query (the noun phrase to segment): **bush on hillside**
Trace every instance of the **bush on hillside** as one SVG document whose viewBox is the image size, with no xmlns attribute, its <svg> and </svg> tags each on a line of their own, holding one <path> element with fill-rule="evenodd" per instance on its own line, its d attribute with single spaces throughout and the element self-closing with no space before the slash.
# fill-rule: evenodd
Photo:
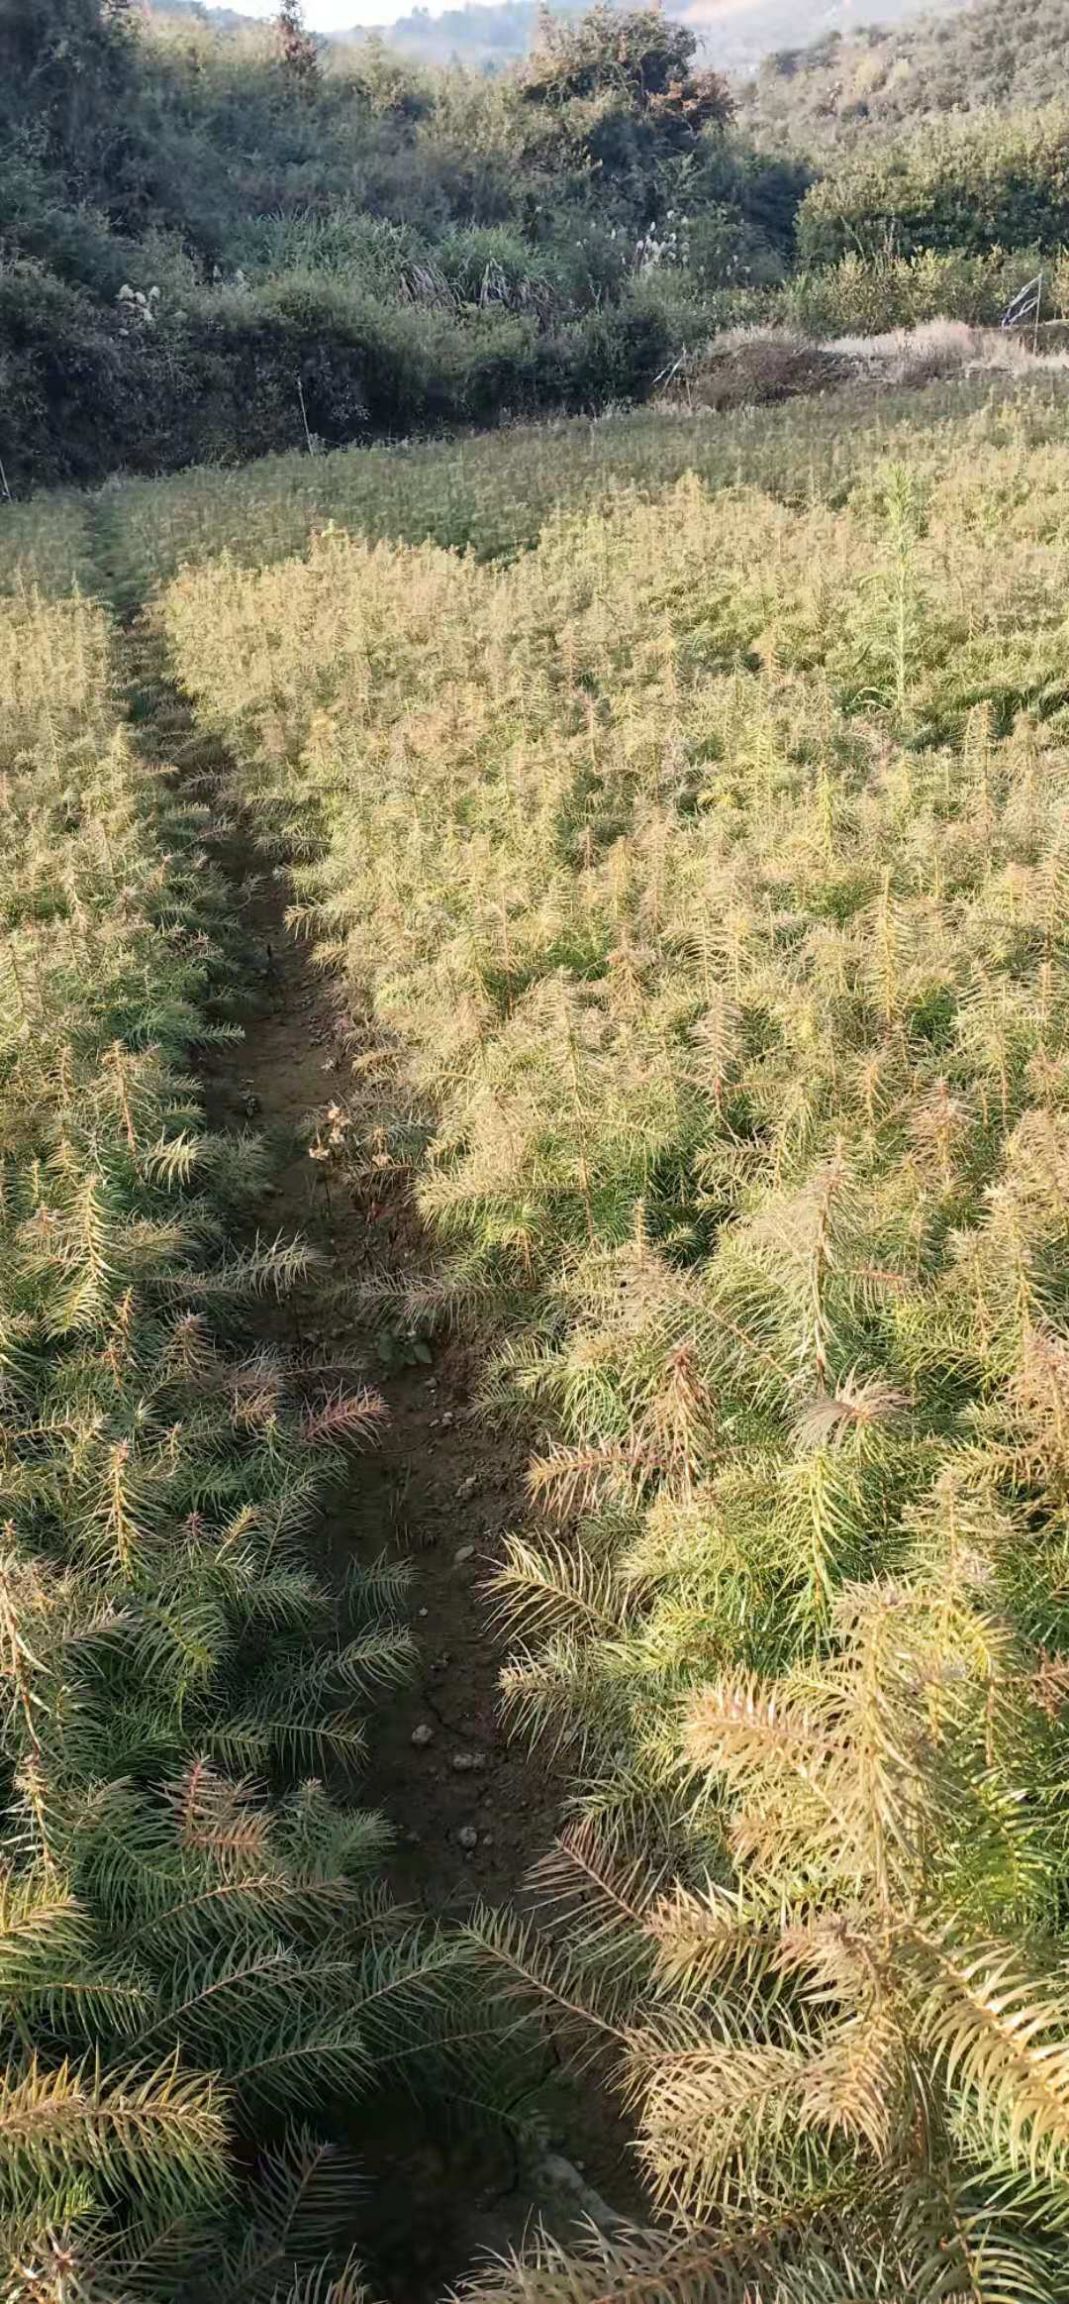
<svg viewBox="0 0 1069 2304">
<path fill-rule="evenodd" d="M 709 331 L 709 298 L 727 286 L 776 283 L 789 259 L 802 174 L 758 157 L 725 131 L 731 101 L 717 76 L 693 71 L 694 37 L 650 10 L 594 15 L 549 37 L 526 71 L 494 83 L 455 71 L 429 78 L 374 41 L 296 82 L 263 29 L 222 36 L 200 21 L 156 26 L 100 0 L 20 0 L 0 29 L 0 356 L 4 386 L 0 446 L 11 487 L 97 479 L 120 467 L 153 474 L 199 460 L 227 461 L 305 444 L 305 421 L 323 443 L 399 435 L 553 409 L 589 409 L 646 391 L 680 344 Z M 125 287 L 147 296 L 159 289 L 149 318 L 116 308 Z"/>
<path fill-rule="evenodd" d="M 951 125 L 930 128 L 911 141 L 895 145 L 873 145 L 849 157 L 810 187 L 800 211 L 798 242 L 802 262 L 827 265 L 854 251 L 869 260 L 885 254 L 908 257 L 924 249 L 978 255 L 1000 249 L 1030 247 L 1054 251 L 1069 237 L 1069 111 L 1055 108 L 1006 120 L 984 113 Z"/>
<path fill-rule="evenodd" d="M 622 12 L 600 3 L 577 22 L 546 16 L 538 49 L 521 75 L 522 94 L 528 103 L 556 108 L 606 98 L 616 112 L 636 115 L 670 142 L 688 146 L 709 125 L 725 126 L 735 108 L 726 82 L 713 72 L 692 70 L 698 44 L 695 33 L 651 9 Z"/>
<path fill-rule="evenodd" d="M 201 23 L 153 31 L 99 0 L 18 0 L 0 32 L 0 62 L 20 59 L 28 104 L 0 74 L 0 448 L 11 487 L 98 479 L 117 467 L 152 473 L 305 445 L 305 424 L 326 445 L 610 403 L 640 396 L 717 328 L 772 323 L 814 337 L 881 333 L 943 316 L 979 326 L 997 321 L 1024 280 L 1069 238 L 1069 111 L 1002 121 L 988 113 L 843 161 L 817 182 L 806 162 L 758 152 L 730 121 L 731 101 L 717 76 L 694 72 L 694 35 L 648 10 L 608 11 L 551 27 L 526 67 L 493 83 L 456 70 L 429 77 L 373 41 L 294 87 L 262 30 L 222 37 Z M 149 320 L 116 309 L 124 285 L 157 298 Z"/>
<path fill-rule="evenodd" d="M 87 294 L 27 261 L 0 271 L 0 454 L 10 488 L 96 478 L 120 461 L 126 361 L 114 327 Z"/>
<path fill-rule="evenodd" d="M 997 325 L 1022 287 L 1035 276 L 1043 258 L 1034 248 L 1008 254 L 999 248 L 980 256 L 926 249 L 909 258 L 879 257 L 868 263 L 852 251 L 831 267 L 806 269 L 789 282 L 782 299 L 784 316 L 808 334 L 823 337 L 912 327 L 937 318 L 957 319 L 972 325 Z"/>
</svg>

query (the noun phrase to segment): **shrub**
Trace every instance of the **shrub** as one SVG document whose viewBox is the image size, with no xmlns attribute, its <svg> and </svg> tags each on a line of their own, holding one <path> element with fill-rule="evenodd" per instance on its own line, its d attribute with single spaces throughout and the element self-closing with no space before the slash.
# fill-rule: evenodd
<svg viewBox="0 0 1069 2304">
<path fill-rule="evenodd" d="M 982 256 L 925 249 L 908 258 L 880 257 L 867 263 L 854 251 L 829 268 L 803 271 L 788 283 L 780 300 L 784 314 L 798 328 L 818 337 L 852 334 L 874 335 L 944 317 L 961 320 L 971 325 L 997 325 L 1020 289 L 1035 276 L 1042 259 L 1036 250 L 1007 254 L 997 248 Z"/>
<path fill-rule="evenodd" d="M 670 144 L 692 146 L 703 127 L 725 125 L 734 109 L 726 83 L 713 73 L 692 71 L 698 40 L 688 28 L 667 22 L 656 10 L 623 12 L 597 5 L 577 23 L 546 17 L 538 48 L 522 74 L 521 87 L 526 103 L 557 108 L 586 103 L 591 106 L 588 140 L 594 150 L 603 125 L 618 113 L 639 116 Z M 608 100 L 600 116 L 596 105 L 599 98 Z"/>
<path fill-rule="evenodd" d="M 460 319 L 452 311 L 379 301 L 324 274 L 279 277 L 248 293 L 229 291 L 193 296 L 182 314 L 164 314 L 153 328 L 134 320 L 124 336 L 116 310 L 104 314 L 84 294 L 25 264 L 0 275 L 1 372 L 5 385 L 0 444 L 10 485 L 96 478 L 117 467 L 157 473 L 206 457 L 228 462 L 304 443 L 300 387 L 311 432 L 326 444 L 473 421 L 491 422 L 504 408 L 536 407 L 554 391 L 555 360 L 541 366 L 533 320 L 492 307 Z M 628 355 L 624 326 L 616 368 L 621 389 L 634 389 L 644 367 L 636 349 Z"/>
<path fill-rule="evenodd" d="M 1069 238 L 1069 113 L 1055 108 L 1005 119 L 986 113 L 925 131 L 909 142 L 867 147 L 839 162 L 807 192 L 799 216 L 798 245 L 803 263 L 831 264 L 855 250 L 870 260 L 884 254 L 909 257 L 922 249 L 957 250 L 973 255 L 1021 247 L 1053 251 Z"/>
<path fill-rule="evenodd" d="M 0 449 L 11 486 L 21 487 L 70 479 L 93 479 L 124 461 L 128 363 L 113 322 L 87 294 L 25 260 L 0 270 Z"/>
<path fill-rule="evenodd" d="M 458 303 L 546 314 L 556 308 L 562 300 L 553 253 L 530 245 L 518 233 L 499 227 L 483 227 L 451 232 L 438 243 L 435 260 L 448 287 Z"/>
<path fill-rule="evenodd" d="M 609 403 L 644 396 L 672 358 L 676 341 L 662 311 L 637 301 L 623 308 L 591 313 L 539 338 L 534 348 L 535 404 L 593 411 Z"/>
</svg>

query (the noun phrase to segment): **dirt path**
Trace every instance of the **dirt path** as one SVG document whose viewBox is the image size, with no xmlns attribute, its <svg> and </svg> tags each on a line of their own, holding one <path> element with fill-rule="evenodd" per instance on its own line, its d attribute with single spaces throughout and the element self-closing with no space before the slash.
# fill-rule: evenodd
<svg viewBox="0 0 1069 2304">
<path fill-rule="evenodd" d="M 339 1000 L 282 927 L 284 891 L 259 887 L 248 910 L 262 987 L 234 1075 L 212 1062 L 208 1077 L 215 1121 L 264 1129 L 280 1151 L 274 1186 L 260 1217 L 262 1229 L 299 1232 L 316 1247 L 323 1263 L 286 1307 L 294 1348 L 361 1364 L 388 1404 L 389 1421 L 377 1450 L 358 1459 L 328 1531 L 333 1545 L 370 1561 L 388 1547 L 413 1560 L 413 1628 L 420 1652 L 416 1678 L 376 1715 L 367 1789 L 399 1830 L 396 1882 L 408 1898 L 438 1915 L 465 1909 L 476 1893 L 497 1901 L 513 1893 L 524 1870 L 553 1836 L 562 1790 L 552 1771 L 503 1739 L 496 1717 L 496 1686 L 501 1657 L 481 1586 L 502 1528 L 522 1514 L 524 1452 L 487 1431 L 472 1400 L 473 1369 L 457 1347 L 436 1351 L 432 1366 L 387 1373 L 366 1324 L 345 1298 L 345 1286 L 396 1266 L 412 1233 L 387 1206 L 378 1221 L 359 1206 L 340 1171 L 325 1172 L 306 1152 L 307 1137 L 327 1103 L 351 1090 Z"/>
<path fill-rule="evenodd" d="M 502 1656 L 482 1587 L 503 1529 L 524 1516 L 524 1448 L 485 1426 L 473 1397 L 477 1371 L 469 1354 L 453 1343 L 436 1349 L 430 1365 L 388 1372 L 350 1291 L 372 1271 L 401 1270 L 419 1242 L 410 1209 L 364 1207 L 342 1177 L 308 1158 L 308 1139 L 328 1103 L 352 1090 L 350 1039 L 339 987 L 324 981 L 284 926 L 287 886 L 258 859 L 251 835 L 228 832 L 220 852 L 231 886 L 252 995 L 241 1049 L 207 1055 L 202 1070 L 212 1125 L 263 1131 L 276 1154 L 272 1181 L 255 1221 L 262 1233 L 302 1234 L 320 1254 L 306 1284 L 264 1317 L 288 1351 L 364 1374 L 384 1395 L 390 1418 L 376 1452 L 356 1458 L 324 1532 L 328 1562 L 375 1558 L 387 1549 L 413 1562 L 412 1622 L 419 1658 L 411 1686 L 391 1694 L 369 1723 L 369 1763 L 358 1796 L 385 1813 L 397 1834 L 391 1884 L 404 1902 L 432 1919 L 460 1916 L 478 1899 L 514 1905 L 532 1864 L 554 1838 L 565 1784 L 547 1760 L 505 1740 L 498 1720 L 497 1685 Z M 366 2226 L 358 2236 L 376 2287 L 393 2304 L 431 2304 L 485 2253 L 518 2245 L 538 2217 L 562 2236 L 609 2199 L 634 2200 L 619 2125 L 606 2104 L 555 2079 L 550 2061 L 546 2099 L 546 2148 L 521 2159 L 510 2144 L 442 2137 L 409 2101 L 355 2122 L 355 2140 L 373 2181 Z M 101 585 L 121 619 L 121 699 L 143 757 L 171 764 L 208 795 L 227 763 L 196 730 L 185 699 L 169 682 L 158 642 L 125 598 L 104 502 L 96 540 Z"/>
<path fill-rule="evenodd" d="M 285 888 L 248 858 L 249 879 L 232 856 L 234 896 L 243 909 L 260 988 L 236 1067 L 206 1069 L 213 1123 L 261 1128 L 278 1150 L 274 1186 L 259 1216 L 262 1231 L 302 1234 L 319 1252 L 320 1265 L 281 1309 L 289 1350 L 365 1373 L 385 1397 L 390 1418 L 376 1452 L 356 1458 L 325 1532 L 338 1568 L 354 1554 L 370 1562 L 388 1548 L 413 1564 L 412 1618 L 419 1659 L 411 1685 L 391 1693 L 369 1724 L 369 1760 L 359 1795 L 386 1814 L 398 1835 L 391 1882 L 402 1900 L 434 1919 L 461 1916 L 477 1898 L 512 1906 L 522 1900 L 524 1876 L 555 1835 L 566 1783 L 546 1758 L 505 1739 L 498 1719 L 498 1676 L 503 1657 L 482 1586 L 504 1529 L 523 1518 L 525 1449 L 486 1426 L 472 1397 L 478 1368 L 456 1344 L 436 1349 L 431 1366 L 384 1373 L 369 1328 L 344 1293 L 373 1271 L 399 1270 L 419 1246 L 411 1210 L 396 1207 L 369 1214 L 337 1171 L 329 1175 L 308 1156 L 307 1143 L 326 1105 L 351 1089 L 348 1027 L 338 987 L 324 982 L 284 926 Z M 394 2304 L 429 2304 L 487 2251 L 518 2245 L 536 2217 L 563 2234 L 609 2199 L 634 2198 L 623 2164 L 622 2132 L 608 2106 L 557 2081 L 547 2073 L 548 2150 L 521 2162 L 508 2144 L 442 2142 L 409 2103 L 384 2113 L 376 2146 L 359 2129 L 359 2149 L 375 2176 L 374 2271 Z"/>
</svg>

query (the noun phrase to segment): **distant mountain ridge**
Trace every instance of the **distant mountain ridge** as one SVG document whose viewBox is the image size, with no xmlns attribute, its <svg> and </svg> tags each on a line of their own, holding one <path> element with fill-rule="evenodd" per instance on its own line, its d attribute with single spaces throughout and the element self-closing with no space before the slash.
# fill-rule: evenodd
<svg viewBox="0 0 1069 2304">
<path fill-rule="evenodd" d="M 248 16 L 226 6 L 203 5 L 203 0 L 148 0 L 149 14 L 166 17 L 186 17 L 205 21 L 217 30 L 236 31 L 247 28 L 251 20 Z"/>
<path fill-rule="evenodd" d="M 925 8 L 926 0 L 686 0 L 666 11 L 689 25 L 699 36 L 705 60 L 732 74 L 750 74 L 773 52 L 783 48 L 800 49 L 839 33 L 845 37 L 874 22 L 889 29 L 902 24 Z M 469 0 L 436 16 L 422 6 L 382 27 L 353 27 L 332 37 L 342 45 L 377 36 L 400 51 L 434 65 L 457 60 L 481 69 L 500 68 L 525 56 L 534 43 L 540 10 L 536 0 Z M 149 0 L 154 13 L 167 16 L 199 15 L 221 29 L 236 29 L 250 22 L 230 8 L 199 4 L 199 0 Z M 940 0 L 939 14 L 968 5 L 969 0 Z M 579 13 L 578 6 L 553 12 Z"/>
<path fill-rule="evenodd" d="M 699 34 L 707 60 L 726 72 L 743 76 L 755 72 L 765 58 L 785 48 L 798 49 L 838 36 L 847 38 L 873 23 L 891 32 L 924 11 L 932 12 L 933 0 L 690 0 L 690 4 L 671 10 Z M 970 4 L 970 0 L 934 0 L 935 14 L 946 15 Z"/>
</svg>

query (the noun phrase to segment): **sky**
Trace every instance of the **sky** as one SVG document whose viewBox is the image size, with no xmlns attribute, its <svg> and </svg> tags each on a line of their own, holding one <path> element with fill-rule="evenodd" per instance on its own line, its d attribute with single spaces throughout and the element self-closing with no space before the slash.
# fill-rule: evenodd
<svg viewBox="0 0 1069 2304">
<path fill-rule="evenodd" d="M 410 10 L 411 0 L 305 0 L 305 19 L 312 28 L 324 32 L 347 30 L 355 24 L 389 23 Z M 270 17 L 276 13 L 276 0 L 226 0 L 226 4 L 251 17 Z M 439 13 L 449 0 L 426 0 L 432 13 Z"/>
</svg>

